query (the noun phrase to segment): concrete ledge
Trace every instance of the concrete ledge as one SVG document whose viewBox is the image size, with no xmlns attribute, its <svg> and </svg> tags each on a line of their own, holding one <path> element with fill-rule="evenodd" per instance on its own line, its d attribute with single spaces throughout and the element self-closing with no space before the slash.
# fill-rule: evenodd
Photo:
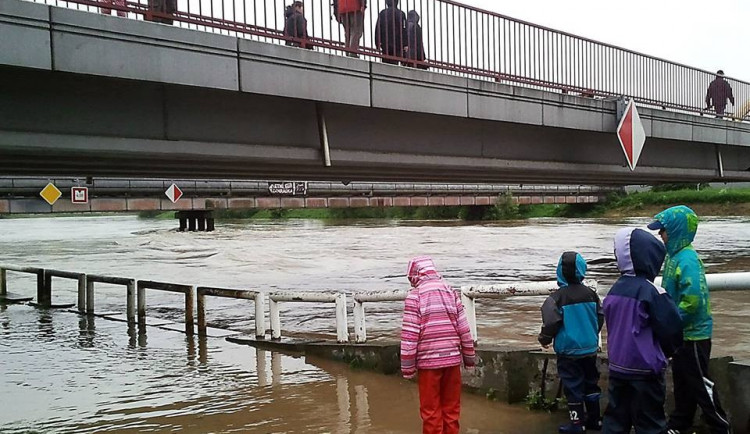
<svg viewBox="0 0 750 434">
<path fill-rule="evenodd" d="M 543 117 L 542 122 L 544 126 L 614 133 L 616 128 L 615 118 L 616 112 L 615 102 L 606 102 L 600 99 L 589 98 L 546 92 L 541 92 L 543 96 Z"/>
<path fill-rule="evenodd" d="M 739 433 L 750 433 L 750 361 L 728 363 L 728 379 L 730 395 L 722 400 L 730 413 L 731 421 L 734 432 Z"/>
<path fill-rule="evenodd" d="M 370 97 L 369 67 L 367 62 L 345 57 L 331 55 L 303 49 L 239 39 L 239 65 L 242 91 L 253 93 L 363 106 L 369 106 L 371 102 Z"/>
<path fill-rule="evenodd" d="M 543 107 L 534 91 L 503 84 L 478 80 L 468 80 L 468 116 L 472 118 L 538 125 L 542 125 L 542 117 Z"/>
<path fill-rule="evenodd" d="M 52 61 L 50 35 L 50 7 L 29 2 L 23 2 L 12 0 L 0 0 L 0 64 L 30 68 L 50 70 L 52 66 Z"/>
<path fill-rule="evenodd" d="M 220 89 L 239 90 L 236 38 L 141 21 L 121 19 L 104 15 L 53 7 L 51 13 L 54 69 L 61 71 Z"/>
<path fill-rule="evenodd" d="M 463 117 L 468 117 L 468 79 L 419 70 L 378 63 L 371 63 L 372 83 L 372 107 Z"/>
</svg>

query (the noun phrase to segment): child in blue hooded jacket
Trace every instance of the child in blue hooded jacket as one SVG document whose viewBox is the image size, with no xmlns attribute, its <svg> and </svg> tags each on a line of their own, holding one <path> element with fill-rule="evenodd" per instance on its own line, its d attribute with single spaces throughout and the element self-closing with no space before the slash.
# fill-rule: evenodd
<svg viewBox="0 0 750 434">
<path fill-rule="evenodd" d="M 568 404 L 570 422 L 559 427 L 559 433 L 581 433 L 587 430 L 601 430 L 600 406 L 599 402 L 601 390 L 598 385 L 599 374 L 596 362 L 596 355 L 599 345 L 599 333 L 604 323 L 600 299 L 594 290 L 582 284 L 586 271 L 586 263 L 580 254 L 573 252 L 564 252 L 560 258 L 557 268 L 557 279 L 560 289 L 549 296 L 542 306 L 543 325 L 538 340 L 546 349 L 554 340 L 554 349 L 558 356 L 557 362 L 558 372 L 563 384 Z"/>
</svg>

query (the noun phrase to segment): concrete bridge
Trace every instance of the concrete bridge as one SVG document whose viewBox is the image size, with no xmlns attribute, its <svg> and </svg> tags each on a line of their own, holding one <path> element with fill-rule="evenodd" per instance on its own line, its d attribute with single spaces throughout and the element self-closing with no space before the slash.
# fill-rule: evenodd
<svg viewBox="0 0 750 434">
<path fill-rule="evenodd" d="M 385 207 L 450 206 L 493 206 L 499 196 L 510 193 L 517 204 L 560 204 L 597 203 L 607 195 L 620 189 L 612 187 L 562 185 L 558 186 L 541 185 L 451 184 L 378 183 L 306 182 L 304 192 L 297 194 L 272 193 L 268 181 L 222 180 L 93 179 L 89 185 L 84 180 L 36 178 L 0 178 L 0 214 L 12 214 L 82 212 L 185 211 L 203 211 L 215 209 L 241 209 Z M 55 185 L 63 194 L 54 205 L 48 205 L 38 194 L 49 182 Z M 84 186 L 88 188 L 89 203 L 80 204 L 71 202 L 71 187 Z M 172 183 L 176 184 L 185 194 L 174 204 L 164 194 Z"/>
<path fill-rule="evenodd" d="M 429 64 L 454 76 L 327 54 L 336 50 L 318 40 L 319 51 L 293 48 L 247 39 L 258 32 L 248 26 L 231 28 L 238 37 L 185 29 L 14 0 L 0 0 L 0 171 L 6 175 L 155 177 L 399 181 L 630 184 L 684 181 L 750 181 L 750 124 L 697 116 L 687 111 L 691 106 L 656 94 L 680 94 L 680 89 L 658 87 L 658 68 L 645 69 L 654 76 L 626 75 L 622 81 L 651 83 L 653 94 L 617 87 L 617 77 L 609 85 L 582 92 L 584 82 L 567 85 L 500 72 L 491 77 L 475 68 L 442 66 L 438 61 Z M 607 95 L 627 94 L 629 90 L 639 103 L 647 139 L 639 166 L 631 173 L 616 137 L 617 103 Z M 683 69 L 699 77 L 684 94 L 704 93 L 703 81 L 706 71 Z M 132 15 L 145 13 L 142 6 L 129 3 L 123 8 Z M 746 83 L 734 81 L 737 93 L 744 92 Z M 614 69 L 593 71 L 601 75 L 614 74 Z M 666 62 L 664 69 L 686 67 Z M 98 5 L 96 1 L 77 0 L 86 5 Z M 227 29 L 214 22 L 203 25 Z M 174 19 L 191 22 L 178 13 Z M 617 48 L 599 44 L 616 54 Z M 597 68 L 594 57 L 586 61 Z M 622 50 L 627 56 L 643 56 Z"/>
</svg>

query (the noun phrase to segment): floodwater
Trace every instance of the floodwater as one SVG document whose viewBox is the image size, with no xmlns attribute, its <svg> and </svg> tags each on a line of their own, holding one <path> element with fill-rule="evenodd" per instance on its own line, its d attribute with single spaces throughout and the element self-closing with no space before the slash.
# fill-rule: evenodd
<svg viewBox="0 0 750 434">
<path fill-rule="evenodd" d="M 210 432 L 380 432 L 410 433 L 419 431 L 417 387 L 398 377 L 351 370 L 342 364 L 257 350 L 215 338 L 203 339 L 152 327 L 140 332 L 124 323 L 98 318 L 90 320 L 62 310 L 42 311 L 23 305 L 0 307 L 0 432 L 128 432 L 151 431 Z M 643 226 L 647 220 L 535 220 L 518 225 L 383 221 L 334 223 L 307 221 L 219 223 L 215 233 L 177 233 L 175 221 L 141 220 L 133 216 L 14 219 L 0 221 L 0 262 L 158 281 L 261 290 L 343 290 L 350 291 L 407 289 L 404 269 L 411 255 L 432 254 L 447 280 L 454 285 L 554 279 L 554 266 L 562 250 L 577 249 L 589 260 L 611 257 L 613 235 L 617 228 L 629 225 Z M 532 346 L 538 333 L 540 297 L 521 297 L 477 304 L 480 342 Z M 468 433 L 552 433 L 564 413 L 549 415 L 489 401 L 479 395 L 463 395 L 462 431 Z M 750 224 L 741 217 L 703 220 L 695 243 L 710 272 L 750 271 Z M 750 292 L 712 294 L 715 321 L 714 354 L 750 358 L 750 324 L 744 320 L 750 312 Z M 286 303 L 281 308 L 284 335 L 335 336 L 333 306 Z M 210 298 L 206 315 L 211 326 L 247 331 L 253 327 L 251 302 Z M 396 338 L 400 324 L 400 302 L 367 305 L 368 336 L 377 339 Z M 180 295 L 148 292 L 148 316 L 179 320 L 184 314 Z M 124 289 L 97 285 L 97 310 L 124 312 Z M 54 303 L 74 303 L 77 297 L 74 283 L 55 279 Z M 588 273 L 606 287 L 617 277 L 613 263 L 596 263 Z M 9 291 L 32 295 L 34 286 L 30 277 L 8 272 Z"/>
</svg>

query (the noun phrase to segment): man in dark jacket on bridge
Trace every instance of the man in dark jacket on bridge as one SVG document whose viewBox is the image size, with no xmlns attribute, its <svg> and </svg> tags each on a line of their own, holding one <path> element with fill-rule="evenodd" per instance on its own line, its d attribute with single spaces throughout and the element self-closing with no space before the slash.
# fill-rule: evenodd
<svg viewBox="0 0 750 434">
<path fill-rule="evenodd" d="M 295 1 L 293 4 L 287 7 L 285 14 L 286 22 L 285 20 L 284 35 L 287 38 L 293 38 L 297 40 L 287 40 L 286 45 L 290 46 L 306 48 L 306 40 L 308 36 L 307 31 L 307 21 L 304 16 L 304 6 L 302 1 Z"/>
<path fill-rule="evenodd" d="M 706 104 L 707 108 L 715 107 L 714 108 L 718 117 L 723 117 L 727 104 L 728 99 L 734 107 L 735 101 L 731 85 L 724 79 L 724 72 L 720 69 L 716 74 L 716 78 L 711 82 L 708 88 L 706 98 Z"/>
<path fill-rule="evenodd" d="M 557 279 L 560 289 L 548 297 L 542 307 L 543 326 L 537 340 L 546 348 L 554 341 L 554 349 L 558 356 L 557 361 L 558 373 L 563 384 L 568 404 L 570 422 L 559 427 L 559 433 L 582 433 L 588 430 L 601 430 L 599 374 L 596 364 L 596 355 L 599 345 L 599 333 L 604 323 L 604 319 L 599 298 L 594 290 L 582 284 L 587 268 L 585 260 L 577 252 L 565 252 L 560 258 L 557 269 Z"/>
<path fill-rule="evenodd" d="M 665 259 L 666 251 L 664 245 L 647 231 L 633 228 L 623 228 L 616 233 L 614 245 L 617 264 L 621 276 L 613 285 L 603 303 L 603 307 L 608 331 L 609 383 L 609 403 L 604 414 L 603 433 L 608 434 L 629 434 L 634 426 L 636 434 L 664 434 L 667 429 L 667 421 L 664 409 L 665 395 L 665 373 L 669 359 L 682 342 L 682 328 L 680 315 L 674 302 L 665 289 L 656 286 L 653 282 Z"/>
<path fill-rule="evenodd" d="M 404 37 L 406 18 L 405 13 L 398 8 L 398 0 L 386 0 L 386 9 L 382 10 L 379 14 L 375 29 L 375 42 L 376 46 L 384 55 L 394 57 L 403 58 L 405 44 Z M 399 64 L 398 60 L 384 58 L 382 63 Z"/>
</svg>

